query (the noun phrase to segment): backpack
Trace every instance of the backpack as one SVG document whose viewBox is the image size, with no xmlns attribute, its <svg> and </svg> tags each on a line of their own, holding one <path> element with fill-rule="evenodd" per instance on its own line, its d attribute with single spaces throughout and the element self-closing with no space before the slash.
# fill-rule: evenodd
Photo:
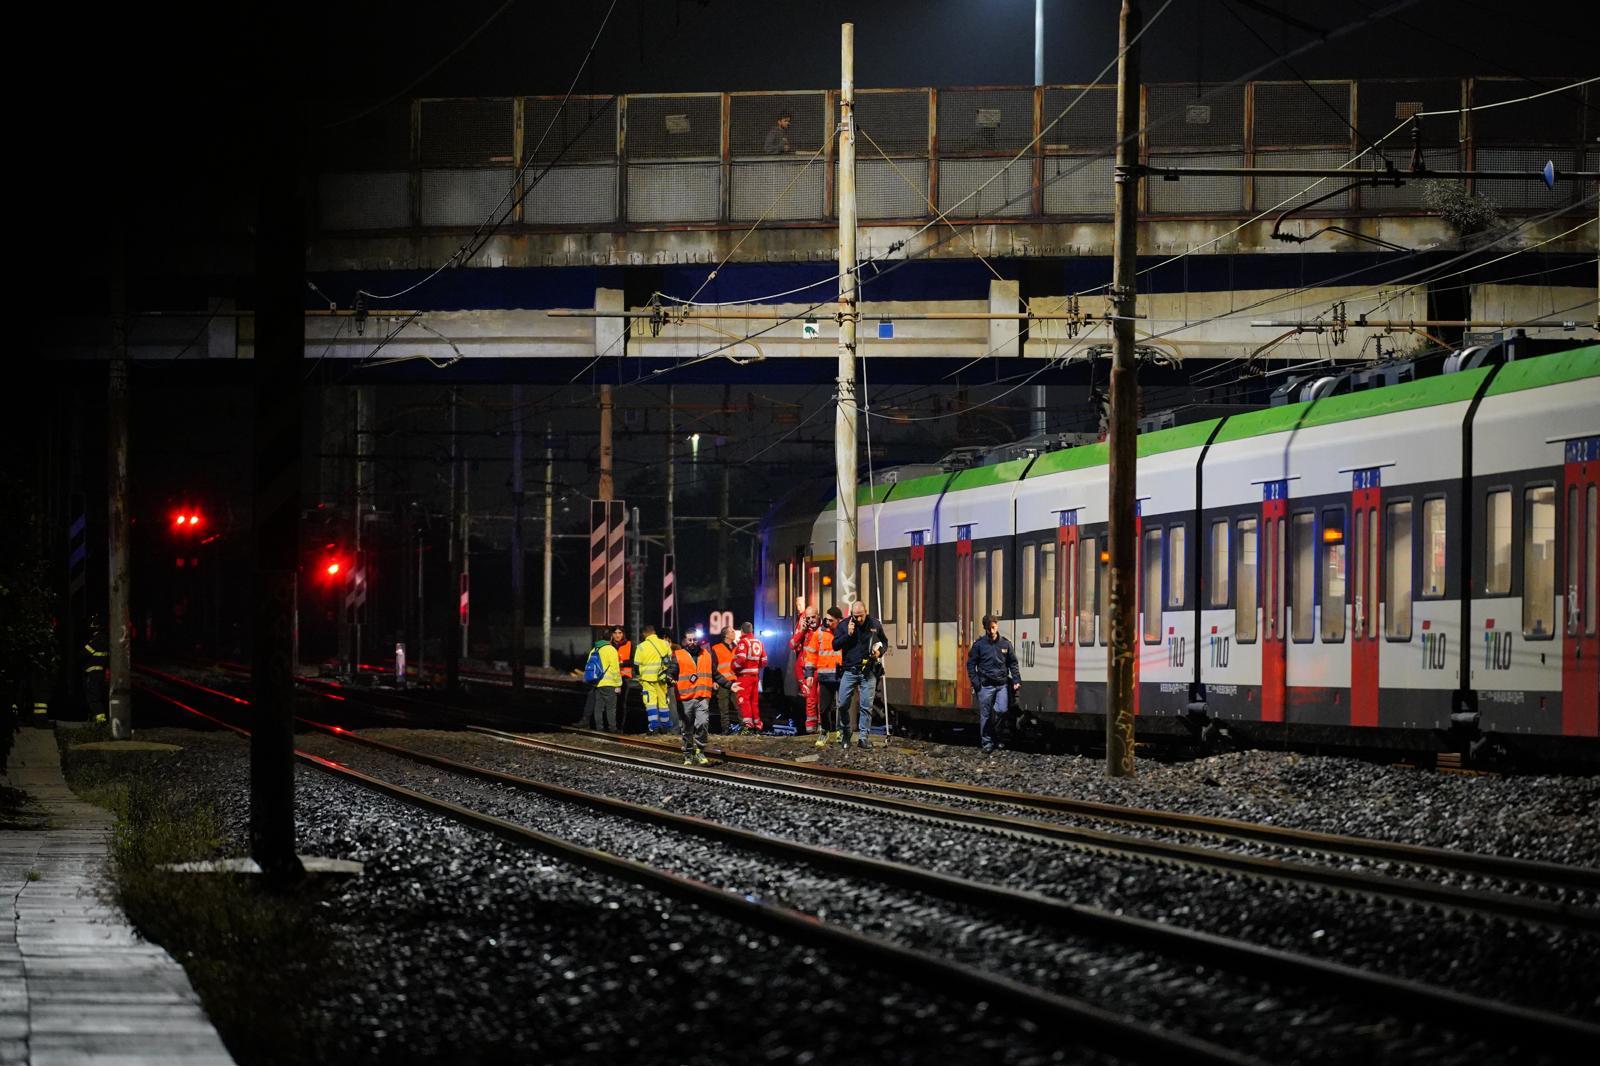
<svg viewBox="0 0 1600 1066">
<path fill-rule="evenodd" d="M 599 648 L 594 648 L 591 652 L 585 667 L 583 677 L 584 682 L 588 684 L 594 684 L 603 678 L 606 672 L 599 653 Z"/>
</svg>

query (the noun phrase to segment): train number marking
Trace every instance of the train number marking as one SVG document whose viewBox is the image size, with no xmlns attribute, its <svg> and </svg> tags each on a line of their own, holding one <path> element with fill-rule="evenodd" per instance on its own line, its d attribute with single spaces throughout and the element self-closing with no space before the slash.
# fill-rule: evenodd
<svg viewBox="0 0 1600 1066">
<path fill-rule="evenodd" d="M 1173 636 L 1168 638 L 1167 644 L 1168 654 L 1168 667 L 1179 668 L 1185 666 L 1186 652 L 1186 637 Z"/>
</svg>

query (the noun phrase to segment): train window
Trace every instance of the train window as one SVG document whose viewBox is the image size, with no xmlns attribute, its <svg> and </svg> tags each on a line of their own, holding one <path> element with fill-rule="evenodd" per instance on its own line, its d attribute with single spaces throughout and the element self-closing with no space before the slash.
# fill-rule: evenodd
<svg viewBox="0 0 1600 1066">
<path fill-rule="evenodd" d="M 1566 601 L 1567 635 L 1576 637 L 1580 631 L 1580 622 L 1582 611 L 1579 582 L 1582 540 L 1581 531 L 1582 515 L 1576 486 L 1569 486 L 1567 506 L 1568 523 L 1567 532 Z"/>
<path fill-rule="evenodd" d="M 1323 532 L 1320 599 L 1321 603 L 1321 639 L 1325 642 L 1336 643 L 1344 641 L 1346 628 L 1346 550 L 1344 540 L 1344 509 L 1326 509 L 1322 515 Z"/>
<path fill-rule="evenodd" d="M 1354 637 L 1359 640 L 1368 634 L 1367 620 L 1371 597 L 1364 583 L 1368 553 L 1368 527 L 1363 510 L 1356 510 L 1354 517 L 1355 544 L 1353 573 L 1354 583 Z"/>
<path fill-rule="evenodd" d="M 1367 510 L 1367 533 L 1370 549 L 1367 554 L 1367 569 L 1364 579 L 1368 597 L 1368 604 L 1365 633 L 1371 639 L 1377 634 L 1379 610 L 1379 563 L 1381 548 L 1379 536 L 1378 513 L 1377 508 Z"/>
<path fill-rule="evenodd" d="M 788 567 L 786 563 L 780 561 L 776 567 L 775 584 L 777 613 L 779 617 L 789 617 L 790 605 L 790 599 L 788 593 Z"/>
<path fill-rule="evenodd" d="M 1524 494 L 1523 586 L 1523 634 L 1530 639 L 1549 639 L 1554 635 L 1555 598 L 1555 491 L 1552 486 L 1528 488 Z"/>
<path fill-rule="evenodd" d="M 1387 582 L 1384 588 L 1384 599 L 1387 609 L 1385 617 L 1385 636 L 1391 640 L 1410 640 L 1412 632 L 1413 522 L 1412 517 L 1413 505 L 1409 500 L 1386 505 L 1386 516 Z"/>
<path fill-rule="evenodd" d="M 1004 549 L 996 547 L 991 553 L 990 564 L 991 568 L 990 589 L 990 612 L 998 617 L 1005 617 Z"/>
<path fill-rule="evenodd" d="M 1081 540 L 1078 550 L 1078 583 L 1077 598 L 1078 640 L 1081 645 L 1087 646 L 1095 643 L 1095 622 L 1098 612 L 1096 579 L 1098 550 L 1097 537 L 1088 537 Z"/>
<path fill-rule="evenodd" d="M 1036 600 L 1036 585 L 1037 575 L 1036 571 L 1037 549 L 1034 544 L 1025 544 L 1021 547 L 1019 587 L 1021 597 L 1019 617 L 1033 617 Z"/>
<path fill-rule="evenodd" d="M 1039 564 L 1039 592 L 1038 615 L 1039 621 L 1038 638 L 1040 646 L 1053 646 L 1056 642 L 1059 623 L 1057 612 L 1057 572 L 1056 545 L 1048 543 L 1039 546 L 1038 552 Z"/>
<path fill-rule="evenodd" d="M 1597 543 L 1600 539 L 1600 492 L 1594 484 L 1587 487 L 1587 531 L 1586 535 L 1587 549 L 1587 592 L 1583 608 L 1585 635 L 1596 634 L 1596 615 L 1600 613 L 1600 599 L 1596 599 L 1600 584 L 1597 580 Z"/>
<path fill-rule="evenodd" d="M 989 612 L 989 552 L 975 552 L 972 557 L 973 589 L 973 597 L 971 601 L 971 613 L 975 616 L 968 622 L 977 628 L 983 615 Z"/>
<path fill-rule="evenodd" d="M 1439 599 L 1446 594 L 1446 500 L 1438 497 L 1424 500 L 1422 511 L 1422 579 L 1418 592 L 1419 599 Z"/>
<path fill-rule="evenodd" d="M 886 572 L 886 577 L 893 579 L 886 584 L 893 590 L 890 600 L 892 604 L 893 616 L 896 620 L 896 645 L 903 648 L 907 646 L 907 633 L 910 628 L 910 603 L 909 572 L 903 560 L 888 564 L 891 572 Z"/>
<path fill-rule="evenodd" d="M 896 566 L 893 558 L 880 560 L 881 579 L 878 585 L 878 593 L 879 599 L 878 608 L 881 613 L 880 621 L 889 623 L 902 616 L 895 611 L 895 598 L 896 582 L 894 578 Z"/>
<path fill-rule="evenodd" d="M 1186 526 L 1179 524 L 1168 528 L 1167 536 L 1168 540 L 1167 551 L 1168 555 L 1167 576 L 1168 589 L 1167 604 L 1169 608 L 1181 609 L 1186 604 Z"/>
<path fill-rule="evenodd" d="M 1227 607 L 1230 580 L 1230 527 L 1226 518 L 1212 521 L 1210 529 L 1210 548 L 1211 562 L 1210 583 L 1208 587 L 1208 606 L 1216 608 Z"/>
<path fill-rule="evenodd" d="M 1281 594 L 1284 556 L 1282 518 L 1273 517 L 1265 520 L 1263 530 L 1265 542 L 1265 549 L 1262 559 L 1262 574 L 1261 589 L 1265 636 L 1269 641 L 1282 639 L 1283 635 L 1281 618 L 1282 608 Z"/>
<path fill-rule="evenodd" d="M 1258 541 L 1257 519 L 1250 518 L 1237 521 L 1238 564 L 1235 570 L 1235 632 L 1237 641 L 1242 644 L 1253 643 L 1257 635 L 1257 563 Z"/>
<path fill-rule="evenodd" d="M 1311 511 L 1292 515 L 1290 529 L 1291 541 L 1290 554 L 1292 569 L 1290 589 L 1290 636 L 1296 642 L 1308 642 L 1314 639 L 1313 612 L 1315 585 L 1315 516 Z"/>
<path fill-rule="evenodd" d="M 1107 646 L 1110 632 L 1110 621 L 1109 603 L 1112 593 L 1109 571 L 1109 538 L 1100 551 L 1098 567 L 1098 593 L 1097 597 L 1098 615 L 1098 637 L 1100 646 Z"/>
<path fill-rule="evenodd" d="M 906 582 L 910 587 L 910 647 L 922 647 L 922 569 L 929 563 L 913 560 L 906 569 L 910 571 Z"/>
<path fill-rule="evenodd" d="M 1488 493 L 1486 503 L 1488 534 L 1487 545 L 1485 593 L 1492 595 L 1507 595 L 1511 589 L 1512 561 L 1512 523 L 1511 494 L 1509 490 L 1496 490 Z"/>
<path fill-rule="evenodd" d="M 1160 643 L 1162 630 L 1162 590 L 1163 530 L 1159 527 L 1144 531 L 1141 553 L 1141 606 L 1143 619 L 1142 636 L 1146 643 Z"/>
<path fill-rule="evenodd" d="M 882 622 L 881 614 L 884 609 L 884 605 L 881 599 L 881 589 L 877 597 L 873 596 L 872 579 L 872 566 L 870 560 L 859 563 L 858 592 L 858 598 L 869 607 L 869 613 L 877 615 Z"/>
</svg>

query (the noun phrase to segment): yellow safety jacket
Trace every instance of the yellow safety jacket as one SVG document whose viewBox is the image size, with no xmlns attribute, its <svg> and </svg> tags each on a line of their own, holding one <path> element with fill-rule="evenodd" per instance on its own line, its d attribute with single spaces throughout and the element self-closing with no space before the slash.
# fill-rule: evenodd
<svg viewBox="0 0 1600 1066">
<path fill-rule="evenodd" d="M 635 654 L 634 661 L 638 667 L 639 679 L 643 682 L 654 683 L 663 681 L 666 675 L 667 663 L 672 654 L 670 645 L 658 636 L 650 636 L 641 641 Z"/>
</svg>

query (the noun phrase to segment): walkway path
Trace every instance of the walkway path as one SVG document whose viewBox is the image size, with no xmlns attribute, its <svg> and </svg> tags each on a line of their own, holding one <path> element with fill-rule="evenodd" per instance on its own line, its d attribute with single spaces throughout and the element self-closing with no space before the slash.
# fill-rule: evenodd
<svg viewBox="0 0 1600 1066">
<path fill-rule="evenodd" d="M 24 728 L 18 733 L 2 782 L 28 793 L 41 815 L 36 826 L 0 830 L 0 1026 L 0 1066 L 116 1066 L 233 1064 L 181 967 L 159 946 L 140 940 L 118 909 L 103 898 L 104 868 L 112 819 L 110 813 L 77 799 L 64 782 L 55 737 L 50 729 Z"/>
</svg>

